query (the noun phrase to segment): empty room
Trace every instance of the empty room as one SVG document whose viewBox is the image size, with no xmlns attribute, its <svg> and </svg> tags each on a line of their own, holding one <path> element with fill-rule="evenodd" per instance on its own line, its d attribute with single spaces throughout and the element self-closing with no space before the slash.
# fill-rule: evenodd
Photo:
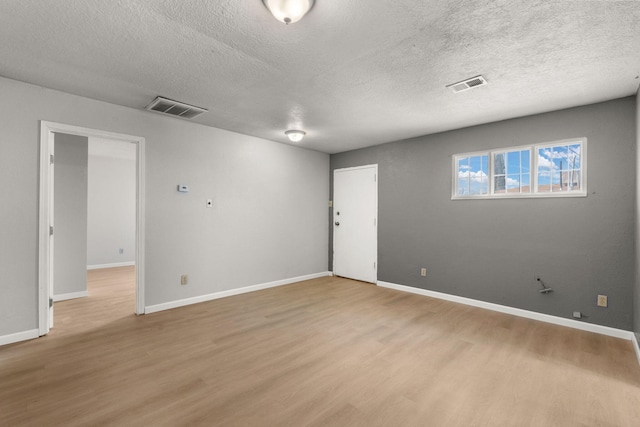
<svg viewBox="0 0 640 427">
<path fill-rule="evenodd" d="M 635 426 L 640 424 L 640 3 L 636 1 L 459 1 L 197 0 L 63 1 L 9 0 L 0 2 L 0 171 L 3 182 L 0 229 L 0 426 Z"/>
</svg>

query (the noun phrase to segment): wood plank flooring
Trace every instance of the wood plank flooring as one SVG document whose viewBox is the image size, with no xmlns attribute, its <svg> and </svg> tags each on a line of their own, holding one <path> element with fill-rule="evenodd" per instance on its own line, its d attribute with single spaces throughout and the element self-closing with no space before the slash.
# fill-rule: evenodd
<svg viewBox="0 0 640 427">
<path fill-rule="evenodd" d="M 123 268 L 89 271 L 89 298 L 55 303 L 55 328 L 44 338 L 0 347 L 0 426 L 462 426 L 640 426 L 640 369 L 630 342 L 338 278 L 327 277 L 138 317 L 134 313 L 134 269 Z"/>
</svg>

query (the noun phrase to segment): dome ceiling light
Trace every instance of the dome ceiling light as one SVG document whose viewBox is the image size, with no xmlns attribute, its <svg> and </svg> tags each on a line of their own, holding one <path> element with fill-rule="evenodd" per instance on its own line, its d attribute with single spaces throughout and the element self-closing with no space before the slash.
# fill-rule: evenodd
<svg viewBox="0 0 640 427">
<path fill-rule="evenodd" d="M 314 5 L 314 0 L 262 0 L 271 13 L 278 21 L 288 24 L 294 23 L 300 20 Z"/>
<path fill-rule="evenodd" d="M 300 130 L 286 130 L 285 133 L 291 142 L 300 142 L 306 134 L 304 131 Z"/>
</svg>

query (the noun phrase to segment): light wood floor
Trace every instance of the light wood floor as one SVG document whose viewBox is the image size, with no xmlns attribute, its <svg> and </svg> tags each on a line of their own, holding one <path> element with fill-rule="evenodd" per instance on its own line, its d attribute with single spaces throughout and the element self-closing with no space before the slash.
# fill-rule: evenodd
<svg viewBox="0 0 640 427">
<path fill-rule="evenodd" d="M 193 426 L 640 426 L 640 369 L 630 342 L 337 278 L 323 278 L 138 317 L 134 313 L 133 267 L 90 271 L 90 297 L 56 303 L 55 327 L 46 338 L 0 347 L 0 425 L 5 426 Z"/>
</svg>

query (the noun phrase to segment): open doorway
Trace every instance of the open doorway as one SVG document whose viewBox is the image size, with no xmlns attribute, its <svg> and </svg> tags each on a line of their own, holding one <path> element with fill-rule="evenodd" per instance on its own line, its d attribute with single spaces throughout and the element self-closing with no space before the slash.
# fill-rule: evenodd
<svg viewBox="0 0 640 427">
<path fill-rule="evenodd" d="M 52 285 L 55 317 L 52 325 L 57 333 L 73 333 L 131 315 L 135 310 L 135 222 L 136 200 L 136 145 L 131 142 L 58 133 L 54 133 L 54 209 L 53 280 Z"/>
<path fill-rule="evenodd" d="M 87 206 L 87 270 L 135 266 L 135 222 L 136 194 L 135 190 L 136 176 L 136 146 L 131 142 L 89 137 L 88 141 Z"/>
<path fill-rule="evenodd" d="M 98 141 L 93 153 L 102 149 L 102 155 L 107 144 L 112 143 L 106 149 L 113 155 L 120 147 L 119 157 L 133 156 L 132 162 L 135 169 L 133 181 L 135 196 L 133 209 L 135 214 L 133 243 L 121 243 L 117 245 L 116 258 L 105 258 L 100 247 L 89 248 L 92 244 L 89 239 L 95 239 L 96 230 L 89 232 L 91 225 L 87 223 L 85 236 L 91 233 L 86 239 L 84 262 L 84 271 L 86 276 L 87 266 L 96 268 L 108 266 L 116 267 L 131 267 L 135 262 L 135 314 L 144 314 L 144 138 L 42 121 L 41 125 L 40 158 L 40 202 L 39 259 L 39 335 L 46 335 L 53 323 L 53 296 L 62 293 L 54 290 L 55 278 L 54 274 L 57 245 L 54 244 L 56 237 L 55 200 L 57 187 L 55 183 L 56 178 L 55 167 L 56 134 L 63 134 L 72 138 L 81 137 L 75 141 L 87 141 L 87 154 L 89 149 L 89 140 Z M 109 169 L 109 165 L 103 165 L 105 169 Z M 83 296 L 80 291 L 76 296 Z M 67 293 L 73 297 L 73 292 Z M 87 209 L 92 208 L 87 204 Z"/>
</svg>

